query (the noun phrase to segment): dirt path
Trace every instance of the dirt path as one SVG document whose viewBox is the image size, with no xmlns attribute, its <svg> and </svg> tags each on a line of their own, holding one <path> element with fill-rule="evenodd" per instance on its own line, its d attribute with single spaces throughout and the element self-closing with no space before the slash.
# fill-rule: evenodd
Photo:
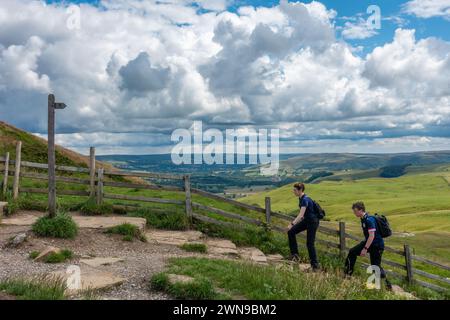
<svg viewBox="0 0 450 320">
<path fill-rule="evenodd" d="M 80 260 L 96 257 L 101 258 L 119 258 L 121 261 L 106 265 L 96 266 L 93 271 L 105 271 L 117 277 L 126 279 L 122 284 L 99 292 L 94 297 L 98 299 L 145 300 L 169 299 L 169 297 L 158 292 L 152 292 L 149 288 L 149 280 L 153 274 L 164 271 L 168 260 L 173 257 L 189 257 L 196 256 L 227 259 L 247 259 L 259 263 L 266 263 L 283 257 L 266 256 L 256 248 L 238 248 L 229 240 L 208 238 L 198 231 L 179 231 L 145 230 L 148 242 L 143 242 L 136 240 L 132 242 L 123 241 L 121 236 L 104 234 L 104 226 L 110 226 L 112 220 L 121 223 L 120 217 L 98 217 L 96 221 L 88 221 L 89 223 L 80 227 L 77 237 L 72 240 L 43 238 L 37 237 L 31 232 L 31 223 L 43 213 L 26 211 L 3 220 L 0 230 L 0 280 L 12 277 L 34 276 L 54 273 L 65 274 L 66 268 L 74 264 L 81 267 L 83 278 L 83 266 L 88 273 L 91 268 Z M 75 257 L 66 263 L 54 264 L 33 261 L 28 255 L 34 251 L 40 252 L 51 246 L 62 249 L 70 249 Z M 189 253 L 178 247 L 185 242 L 201 242 L 207 244 L 209 254 Z M 10 238 L 25 232 L 29 236 L 26 241 L 16 248 L 5 247 Z M 75 213 L 74 218 L 83 218 Z"/>
<path fill-rule="evenodd" d="M 163 271 L 167 261 L 171 257 L 193 256 L 173 245 L 156 244 L 151 242 L 145 243 L 139 241 L 129 242 L 122 241 L 120 236 L 105 235 L 101 230 L 87 229 L 80 229 L 79 234 L 74 240 L 50 239 L 36 237 L 30 233 L 27 241 L 18 248 L 2 248 L 8 241 L 10 237 L 25 231 L 27 227 L 9 226 L 0 226 L 0 273 L 0 279 L 17 276 L 46 274 L 52 272 L 64 270 L 70 265 L 80 265 L 80 259 L 88 257 L 115 257 L 123 259 L 123 262 L 98 267 L 99 269 L 113 273 L 126 279 L 123 285 L 100 292 L 96 297 L 102 299 L 150 299 L 154 300 L 170 298 L 160 293 L 150 291 L 148 286 L 149 280 L 153 274 Z M 51 264 L 35 262 L 29 258 L 29 252 L 42 250 L 48 246 L 71 249 L 76 257 L 69 262 L 61 264 Z"/>
</svg>

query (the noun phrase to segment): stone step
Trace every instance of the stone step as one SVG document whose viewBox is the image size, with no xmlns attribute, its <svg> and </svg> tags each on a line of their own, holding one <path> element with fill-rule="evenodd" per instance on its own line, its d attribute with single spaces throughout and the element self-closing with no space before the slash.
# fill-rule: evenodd
<svg viewBox="0 0 450 320">
<path fill-rule="evenodd" d="M 145 235 L 148 241 L 153 241 L 160 244 L 165 244 L 179 246 L 191 242 L 197 242 L 205 237 L 201 232 L 197 231 L 181 231 L 159 230 L 149 230 Z"/>
<path fill-rule="evenodd" d="M 80 266 L 80 281 L 78 284 L 76 279 L 77 275 L 66 270 L 57 271 L 50 274 L 52 276 L 59 277 L 68 282 L 68 288 L 66 293 L 69 295 L 74 295 L 82 292 L 88 290 L 94 290 L 92 291 L 108 289 L 122 284 L 126 279 L 109 272 L 89 267 Z"/>
<path fill-rule="evenodd" d="M 81 259 L 80 262 L 90 266 L 93 267 L 97 267 L 109 265 L 119 262 L 123 262 L 125 260 L 120 258 L 106 257 L 95 257 L 93 258 Z"/>
<path fill-rule="evenodd" d="M 73 219 L 79 228 L 105 229 L 116 226 L 121 224 L 128 223 L 136 226 L 142 231 L 144 231 L 146 226 L 146 219 L 142 218 L 131 217 L 113 216 L 86 216 L 72 215 Z M 36 221 L 40 216 L 44 216 L 45 213 L 34 214 L 28 213 L 22 213 L 9 217 L 5 218 L 0 222 L 4 225 L 21 226 L 27 226 L 31 227 Z"/>
</svg>

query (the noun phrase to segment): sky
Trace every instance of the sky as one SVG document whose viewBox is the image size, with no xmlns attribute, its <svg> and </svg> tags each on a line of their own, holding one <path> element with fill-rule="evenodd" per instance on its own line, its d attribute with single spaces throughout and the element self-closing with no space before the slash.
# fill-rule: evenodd
<svg viewBox="0 0 450 320">
<path fill-rule="evenodd" d="M 173 130 L 190 127 L 194 121 L 202 121 L 204 129 L 215 128 L 222 130 L 232 128 L 279 129 L 281 153 L 323 152 L 402 152 L 450 149 L 450 0 L 295 1 L 229 0 L 125 0 L 69 1 L 1 0 L 0 5 L 0 119 L 43 137 L 47 131 L 47 95 L 51 92 L 68 105 L 67 109 L 57 111 L 57 143 L 85 154 L 95 145 L 99 154 L 138 154 L 169 153 L 174 144 L 170 139 Z"/>
</svg>

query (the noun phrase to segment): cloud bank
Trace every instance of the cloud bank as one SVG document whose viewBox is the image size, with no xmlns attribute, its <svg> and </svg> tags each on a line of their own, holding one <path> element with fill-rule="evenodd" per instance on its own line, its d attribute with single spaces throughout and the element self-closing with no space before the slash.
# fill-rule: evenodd
<svg viewBox="0 0 450 320">
<path fill-rule="evenodd" d="M 283 2 L 271 8 L 239 7 L 236 12 L 226 11 L 228 1 L 173 1 L 103 0 L 98 8 L 84 3 L 80 8 L 80 29 L 71 30 L 67 25 L 68 14 L 66 5 L 47 5 L 43 2 L 31 0 L 3 0 L 0 4 L 0 118 L 26 129 L 41 134 L 46 132 L 46 94 L 53 92 L 70 107 L 58 114 L 59 142 L 83 152 L 93 143 L 101 145 L 100 152 L 140 153 L 170 151 L 170 133 L 176 128 L 188 128 L 194 120 L 203 120 L 205 127 L 224 128 L 241 125 L 280 129 L 282 144 L 286 150 L 309 150 L 312 142 L 316 151 L 328 151 L 331 145 L 337 150 L 358 152 L 370 145 L 375 152 L 408 145 L 413 149 L 444 149 L 450 139 L 450 43 L 435 38 L 417 39 L 413 29 L 397 29 L 392 40 L 376 48 L 366 56 L 360 56 L 352 45 L 336 36 L 335 20 L 337 13 L 317 1 L 308 4 Z M 427 1 L 412 1 L 405 6 L 410 12 L 422 17 L 438 12 L 448 15 L 448 7 L 427 5 Z M 369 35 L 356 32 L 354 26 L 347 25 L 347 38 L 364 38 Z"/>
</svg>

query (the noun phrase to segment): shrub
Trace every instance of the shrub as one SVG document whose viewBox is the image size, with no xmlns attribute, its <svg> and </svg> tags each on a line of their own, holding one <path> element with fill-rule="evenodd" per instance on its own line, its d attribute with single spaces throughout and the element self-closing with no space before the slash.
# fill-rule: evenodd
<svg viewBox="0 0 450 320">
<path fill-rule="evenodd" d="M 180 248 L 184 250 L 189 252 L 193 252 L 206 253 L 207 251 L 207 247 L 205 244 L 199 243 L 186 243 L 180 246 Z"/>
<path fill-rule="evenodd" d="M 73 256 L 73 252 L 67 249 L 64 249 L 59 252 L 55 252 L 48 255 L 44 260 L 44 262 L 49 263 L 61 263 L 72 258 Z"/>
<path fill-rule="evenodd" d="M 104 232 L 110 234 L 115 234 L 124 235 L 123 240 L 126 241 L 133 241 L 135 238 L 141 241 L 145 242 L 146 240 L 145 236 L 142 233 L 137 226 L 127 223 L 126 223 L 109 228 Z"/>
<path fill-rule="evenodd" d="M 46 277 L 41 277 L 30 279 L 17 278 L 15 279 L 8 279 L 0 282 L 0 291 L 3 291 L 20 299 L 25 300 L 61 300 L 65 298 L 66 282 L 60 278 L 45 276 Z"/>
<path fill-rule="evenodd" d="M 113 213 L 113 207 L 111 204 L 107 203 L 103 203 L 99 205 L 96 203 L 96 199 L 94 198 L 90 198 L 90 199 L 85 202 L 85 203 L 81 205 L 80 210 L 84 215 L 91 215 L 89 216 L 96 215 L 104 215 Z"/>
<path fill-rule="evenodd" d="M 176 210 L 171 212 L 163 211 L 165 212 L 158 211 L 157 209 L 143 208 L 130 213 L 129 212 L 129 216 L 137 217 L 141 217 L 146 219 L 148 225 L 152 226 L 158 229 L 173 230 L 186 230 L 189 226 L 189 221 L 185 213 Z"/>
<path fill-rule="evenodd" d="M 65 213 L 59 213 L 53 218 L 48 217 L 50 216 L 41 217 L 33 224 L 32 228 L 33 232 L 39 236 L 44 237 L 49 237 L 71 239 L 75 237 L 78 233 L 78 227 L 73 220 L 71 216 Z"/>
</svg>

